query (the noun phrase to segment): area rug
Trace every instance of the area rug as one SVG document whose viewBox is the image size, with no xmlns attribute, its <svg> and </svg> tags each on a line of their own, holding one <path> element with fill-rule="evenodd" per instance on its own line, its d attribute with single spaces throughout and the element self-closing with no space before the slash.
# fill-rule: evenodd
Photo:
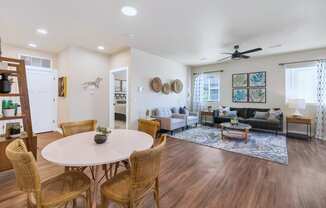
<svg viewBox="0 0 326 208">
<path fill-rule="evenodd" d="M 220 129 L 216 128 L 209 127 L 203 126 L 199 126 L 199 127 L 186 130 L 175 134 L 171 137 L 203 145 L 237 153 L 268 160 L 282 164 L 287 165 L 288 161 L 287 144 L 286 137 L 282 135 L 277 135 L 272 133 L 268 133 L 251 131 L 249 134 L 248 142 L 246 144 L 243 140 L 233 139 L 227 139 L 221 140 Z"/>
</svg>

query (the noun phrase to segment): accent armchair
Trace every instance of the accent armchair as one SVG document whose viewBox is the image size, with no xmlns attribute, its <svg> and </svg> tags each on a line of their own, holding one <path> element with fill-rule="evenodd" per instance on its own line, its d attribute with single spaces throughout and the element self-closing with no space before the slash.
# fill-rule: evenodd
<svg viewBox="0 0 326 208">
<path fill-rule="evenodd" d="M 161 129 L 169 131 L 173 134 L 176 129 L 184 128 L 186 125 L 186 120 L 184 116 L 180 114 L 172 114 L 170 108 L 158 108 L 153 111 L 153 117 L 159 120 L 161 125 Z"/>
</svg>

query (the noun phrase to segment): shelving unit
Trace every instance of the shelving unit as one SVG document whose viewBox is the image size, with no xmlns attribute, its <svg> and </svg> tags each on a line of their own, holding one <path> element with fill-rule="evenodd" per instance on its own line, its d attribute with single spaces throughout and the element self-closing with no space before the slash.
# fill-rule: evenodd
<svg viewBox="0 0 326 208">
<path fill-rule="evenodd" d="M 19 92 L 8 93 L 8 94 L 4 93 L 0 93 L 0 98 L 7 97 L 15 97 L 19 98 L 20 102 L 21 110 L 21 114 L 16 116 L 8 117 L 0 117 L 0 121 L 13 120 L 22 120 L 24 131 L 19 138 L 24 140 L 29 151 L 33 153 L 35 159 L 37 155 L 37 137 L 33 134 L 32 130 L 32 126 L 28 93 L 26 76 L 26 72 L 24 60 L 14 59 L 12 58 L 0 57 L 0 61 L 8 63 L 9 69 L 0 69 L 0 74 L 5 74 L 13 77 L 17 77 L 18 90 Z M 0 171 L 8 170 L 12 168 L 10 161 L 7 158 L 5 154 L 5 149 L 8 144 L 15 139 L 8 139 L 0 136 Z"/>
</svg>

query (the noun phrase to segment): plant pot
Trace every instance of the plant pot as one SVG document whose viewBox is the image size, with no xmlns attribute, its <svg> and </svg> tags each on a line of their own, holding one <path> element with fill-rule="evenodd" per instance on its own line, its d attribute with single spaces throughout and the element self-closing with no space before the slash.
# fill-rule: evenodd
<svg viewBox="0 0 326 208">
<path fill-rule="evenodd" d="M 11 117 L 15 116 L 15 114 L 16 110 L 14 109 L 3 109 L 3 116 L 6 117 Z"/>
<path fill-rule="evenodd" d="M 1 74 L 0 85 L 0 93 L 10 93 L 11 91 L 11 83 L 8 79 L 8 75 L 4 74 Z"/>
<path fill-rule="evenodd" d="M 96 134 L 94 138 L 95 143 L 100 144 L 101 144 L 105 143 L 107 139 L 107 135 L 97 134 Z"/>
</svg>

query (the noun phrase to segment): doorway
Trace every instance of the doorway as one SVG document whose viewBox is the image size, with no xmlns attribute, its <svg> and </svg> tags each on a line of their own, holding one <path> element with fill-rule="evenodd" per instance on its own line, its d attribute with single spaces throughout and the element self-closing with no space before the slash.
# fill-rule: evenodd
<svg viewBox="0 0 326 208">
<path fill-rule="evenodd" d="M 110 115 L 110 128 L 121 129 L 126 129 L 128 124 L 128 68 L 122 68 L 118 69 L 115 69 L 110 71 L 110 92 L 109 90 L 110 96 L 109 94 L 110 102 L 110 111 L 109 109 Z"/>
</svg>

